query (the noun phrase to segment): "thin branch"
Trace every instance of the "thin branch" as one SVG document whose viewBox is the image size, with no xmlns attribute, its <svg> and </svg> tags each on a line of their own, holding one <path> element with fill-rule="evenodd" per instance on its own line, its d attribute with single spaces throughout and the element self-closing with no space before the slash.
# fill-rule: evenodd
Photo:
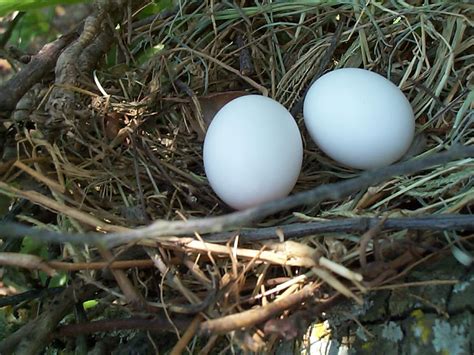
<svg viewBox="0 0 474 355">
<path fill-rule="evenodd" d="M 364 232 L 376 226 L 382 219 L 378 217 L 363 217 L 361 218 L 347 218 L 317 222 L 299 223 L 256 229 L 244 229 L 239 232 L 239 237 L 241 242 L 251 242 L 278 239 L 277 230 L 281 230 L 286 239 L 296 239 L 313 234 L 337 232 Z M 400 230 L 404 229 L 417 230 L 474 230 L 474 215 L 444 214 L 439 215 L 435 215 L 415 217 L 407 217 L 387 218 L 382 228 L 384 230 Z M 218 233 L 203 237 L 204 240 L 211 242 L 222 242 L 226 241 L 236 233 Z"/>
<path fill-rule="evenodd" d="M 50 276 L 54 276 L 57 272 L 47 264 L 41 257 L 34 255 L 25 254 L 9 252 L 0 252 L 0 265 L 14 266 L 24 268 L 31 269 L 35 270 L 38 269 L 44 272 Z"/>
<path fill-rule="evenodd" d="M 16 306 L 23 302 L 28 302 L 37 299 L 50 298 L 64 291 L 65 287 L 55 287 L 53 288 L 34 289 L 32 290 L 26 291 L 22 293 L 10 296 L 6 296 L 0 297 L 0 307 L 4 307 L 8 305 L 14 305 Z"/>
<path fill-rule="evenodd" d="M 97 233 L 85 234 L 74 234 L 54 232 L 55 231 L 41 229 L 13 222 L 0 222 L 0 238 L 22 238 L 28 235 L 28 236 L 37 240 L 41 240 L 46 242 L 59 243 L 86 244 L 99 244 L 101 243 L 100 239 L 101 235 Z"/>
<path fill-rule="evenodd" d="M 300 290 L 286 297 L 260 307 L 229 315 L 219 318 L 206 321 L 201 324 L 200 331 L 203 334 L 225 334 L 231 331 L 252 326 L 268 320 L 286 310 L 299 304 L 305 300 L 313 296 L 317 289 L 318 284 L 310 284 L 305 286 Z"/>
<path fill-rule="evenodd" d="M 153 261 L 149 259 L 138 259 L 136 260 L 124 260 L 109 262 L 104 261 L 90 262 L 79 263 L 75 262 L 65 262 L 53 260 L 54 261 L 45 261 L 49 267 L 58 270 L 70 271 L 87 270 L 117 269 L 144 268 L 150 268 L 154 266 Z"/>
<path fill-rule="evenodd" d="M 195 317 L 183 335 L 175 345 L 172 350 L 170 354 L 171 355 L 178 355 L 182 354 L 185 350 L 188 344 L 192 339 L 196 333 L 202 320 L 202 316 L 199 314 L 195 316 Z"/>
<path fill-rule="evenodd" d="M 456 146 L 445 152 L 433 154 L 425 158 L 414 159 L 363 173 L 355 178 L 335 183 L 322 185 L 310 190 L 248 209 L 221 216 L 183 221 L 171 221 L 157 220 L 148 226 L 128 231 L 105 234 L 94 233 L 84 234 L 74 234 L 58 233 L 30 228 L 16 223 L 0 222 L 1 237 L 15 237 L 20 238 L 25 235 L 46 241 L 61 243 L 65 242 L 81 244 L 102 244 L 108 247 L 112 247 L 134 241 L 145 239 L 166 239 L 170 236 L 180 236 L 191 235 L 195 232 L 203 234 L 221 232 L 241 228 L 275 213 L 286 210 L 290 210 L 301 205 L 316 205 L 327 200 L 337 201 L 357 192 L 379 184 L 395 176 L 417 173 L 434 166 L 447 164 L 452 161 L 474 156 L 474 146 Z M 428 229 L 436 227 L 436 229 L 472 229 L 472 220 L 468 217 L 459 216 L 456 221 L 449 217 L 434 224 L 428 223 L 428 220 L 404 219 L 387 219 L 384 228 L 417 228 Z M 314 232 L 331 231 L 352 229 L 359 230 L 366 230 L 378 222 L 378 219 L 366 219 L 334 221 L 325 226 L 314 223 L 306 228 L 315 228 Z M 294 239 L 305 227 L 300 224 L 293 227 L 286 227 L 289 234 L 293 233 Z M 265 233 L 271 234 L 267 229 Z"/>
</svg>

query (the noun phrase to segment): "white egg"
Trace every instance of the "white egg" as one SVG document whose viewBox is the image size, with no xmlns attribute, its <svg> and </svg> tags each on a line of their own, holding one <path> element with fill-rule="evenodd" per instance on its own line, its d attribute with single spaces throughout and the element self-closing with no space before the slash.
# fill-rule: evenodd
<svg viewBox="0 0 474 355">
<path fill-rule="evenodd" d="M 304 116 L 305 124 L 313 140 L 326 154 L 335 160 L 347 166 L 360 169 L 370 169 L 388 165 L 400 159 L 409 148 L 414 137 L 415 123 L 413 111 L 408 100 L 397 86 L 382 76 L 364 69 L 346 68 L 329 72 L 314 82 L 307 93 L 304 103 Z"/>
<path fill-rule="evenodd" d="M 221 108 L 212 121 L 206 134 L 203 151 L 204 167 L 209 183 L 217 195 L 230 206 L 236 209 L 244 209 L 288 195 L 293 188 L 297 180 L 301 169 L 303 152 L 301 136 L 294 118 L 281 104 L 269 98 L 257 95 L 249 95 L 234 99 Z"/>
</svg>

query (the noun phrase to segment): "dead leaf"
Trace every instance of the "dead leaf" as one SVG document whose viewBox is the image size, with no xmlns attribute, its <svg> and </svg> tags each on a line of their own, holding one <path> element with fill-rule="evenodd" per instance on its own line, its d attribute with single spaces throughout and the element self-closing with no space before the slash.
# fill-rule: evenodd
<svg viewBox="0 0 474 355">
<path fill-rule="evenodd" d="M 105 135 L 109 140 L 113 140 L 118 134 L 119 131 L 124 125 L 122 117 L 123 116 L 118 113 L 114 112 L 110 112 L 112 113 L 108 113 L 105 117 L 104 124 Z"/>
<path fill-rule="evenodd" d="M 229 102 L 234 99 L 248 94 L 243 91 L 229 91 L 227 92 L 215 93 L 210 95 L 202 96 L 198 98 L 202 111 L 202 115 L 206 131 L 213 119 L 217 113 L 223 106 Z M 192 127 L 194 131 L 198 134 L 198 141 L 203 142 L 206 132 L 202 130 L 202 129 L 197 122 L 191 122 Z"/>
</svg>

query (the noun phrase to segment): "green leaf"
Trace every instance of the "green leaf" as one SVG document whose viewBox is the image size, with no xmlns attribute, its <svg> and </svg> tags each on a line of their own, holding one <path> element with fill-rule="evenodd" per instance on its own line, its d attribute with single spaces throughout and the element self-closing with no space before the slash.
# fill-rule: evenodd
<svg viewBox="0 0 474 355">
<path fill-rule="evenodd" d="M 83 3 L 90 2 L 90 0 L 0 0 L 0 16 L 3 16 L 8 13 L 15 11 L 25 11 L 54 5 L 63 4 L 69 4 L 81 2 Z"/>
<path fill-rule="evenodd" d="M 148 16 L 150 16 L 156 14 L 165 9 L 170 9 L 174 6 L 173 1 L 174 0 L 154 0 L 154 1 L 150 3 L 142 9 L 142 10 L 139 15 L 142 18 Z"/>
<path fill-rule="evenodd" d="M 48 288 L 52 288 L 59 287 L 66 285 L 66 284 L 68 280 L 68 274 L 65 272 L 59 272 L 54 276 L 52 277 L 48 285 Z"/>
<path fill-rule="evenodd" d="M 83 301 L 83 306 L 84 310 L 87 310 L 93 308 L 97 306 L 99 302 L 98 301 L 94 299 L 95 300 L 88 300 L 84 302 Z"/>
<path fill-rule="evenodd" d="M 150 47 L 142 51 L 140 55 L 138 56 L 137 60 L 137 64 L 140 65 L 145 63 L 158 53 L 164 50 L 164 45 L 160 44 L 159 44 L 152 47 Z"/>
<path fill-rule="evenodd" d="M 33 238 L 27 236 L 23 238 L 22 243 L 20 250 L 20 253 L 25 254 L 30 254 L 39 256 L 45 259 L 49 258 L 48 257 L 48 248 L 47 244 L 41 241 L 33 239 Z"/>
</svg>

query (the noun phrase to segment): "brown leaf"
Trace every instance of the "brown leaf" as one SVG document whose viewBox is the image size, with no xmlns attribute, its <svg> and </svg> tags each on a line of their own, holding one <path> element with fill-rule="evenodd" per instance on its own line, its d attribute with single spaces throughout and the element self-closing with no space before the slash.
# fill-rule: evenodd
<svg viewBox="0 0 474 355">
<path fill-rule="evenodd" d="M 210 95 L 202 96 L 198 98 L 202 111 L 203 120 L 205 125 L 206 130 L 219 110 L 227 103 L 234 99 L 248 94 L 243 91 L 229 91 L 227 92 L 215 93 Z M 205 133 L 199 126 L 196 122 L 196 124 L 192 123 L 193 129 L 197 132 L 199 141 L 204 141 Z"/>
<path fill-rule="evenodd" d="M 113 140 L 117 135 L 120 129 L 124 126 L 122 117 L 119 113 L 113 112 L 106 114 L 104 121 L 104 125 L 105 135 L 109 140 Z"/>
</svg>

